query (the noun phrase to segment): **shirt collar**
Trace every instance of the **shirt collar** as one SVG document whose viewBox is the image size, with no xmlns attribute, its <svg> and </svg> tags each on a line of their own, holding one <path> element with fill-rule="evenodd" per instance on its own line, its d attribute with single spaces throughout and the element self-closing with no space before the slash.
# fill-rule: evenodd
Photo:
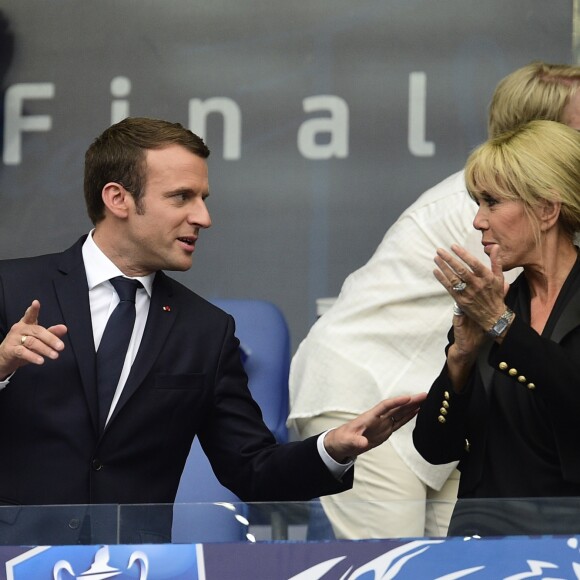
<svg viewBox="0 0 580 580">
<path fill-rule="evenodd" d="M 89 290 L 90 290 L 116 276 L 125 276 L 120 270 L 102 251 L 93 240 L 94 228 L 87 237 L 82 247 L 82 252 Z M 155 272 L 146 276 L 131 278 L 140 281 L 150 297 L 152 293 L 152 288 Z"/>
</svg>

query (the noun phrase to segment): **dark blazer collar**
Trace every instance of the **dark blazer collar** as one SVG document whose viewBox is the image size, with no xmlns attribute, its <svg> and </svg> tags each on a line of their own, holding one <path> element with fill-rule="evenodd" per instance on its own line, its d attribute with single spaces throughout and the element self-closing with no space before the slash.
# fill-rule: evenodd
<svg viewBox="0 0 580 580">
<path fill-rule="evenodd" d="M 580 287 L 578 287 L 565 306 L 557 322 L 551 335 L 552 340 L 559 343 L 569 332 L 580 325 Z"/>
<path fill-rule="evenodd" d="M 560 291 L 542 335 L 558 343 L 572 330 L 580 325 L 580 256 L 578 256 Z M 529 314 L 530 292 L 523 272 L 512 285 L 505 301 L 511 308 L 517 309 L 516 301 L 519 302 L 520 309 L 525 305 L 527 317 Z"/>
<path fill-rule="evenodd" d="M 78 268 L 79 266 L 84 269 L 84 266 L 82 256 L 82 247 L 89 234 L 85 234 L 78 239 L 71 247 L 61 253 L 59 257 L 58 266 L 60 272 L 65 275 Z"/>
</svg>

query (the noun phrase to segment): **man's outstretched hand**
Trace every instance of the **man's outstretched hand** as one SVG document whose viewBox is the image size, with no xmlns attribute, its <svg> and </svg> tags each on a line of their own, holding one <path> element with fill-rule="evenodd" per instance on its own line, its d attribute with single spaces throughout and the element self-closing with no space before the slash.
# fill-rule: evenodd
<svg viewBox="0 0 580 580">
<path fill-rule="evenodd" d="M 340 463 L 345 463 L 385 442 L 393 432 L 413 418 L 417 413 L 421 404 L 426 397 L 427 393 L 422 393 L 411 396 L 401 396 L 384 400 L 371 409 L 360 415 L 356 418 L 328 432 L 324 440 L 324 446 L 329 455 L 336 461 Z"/>
</svg>

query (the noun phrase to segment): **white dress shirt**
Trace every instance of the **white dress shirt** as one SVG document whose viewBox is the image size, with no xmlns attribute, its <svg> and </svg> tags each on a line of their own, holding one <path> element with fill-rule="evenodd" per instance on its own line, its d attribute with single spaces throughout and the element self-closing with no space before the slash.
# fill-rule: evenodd
<svg viewBox="0 0 580 580">
<path fill-rule="evenodd" d="M 119 302 L 119 297 L 109 280 L 117 276 L 125 276 L 116 265 L 100 250 L 94 241 L 91 231 L 82 247 L 82 251 L 89 291 L 89 296 L 95 351 L 97 351 L 109 317 Z M 136 319 L 123 367 L 107 419 L 107 422 L 120 397 L 139 347 L 143 334 L 147 318 L 155 273 L 146 276 L 133 278 L 141 282 L 144 288 L 138 288 L 136 296 Z"/>
</svg>

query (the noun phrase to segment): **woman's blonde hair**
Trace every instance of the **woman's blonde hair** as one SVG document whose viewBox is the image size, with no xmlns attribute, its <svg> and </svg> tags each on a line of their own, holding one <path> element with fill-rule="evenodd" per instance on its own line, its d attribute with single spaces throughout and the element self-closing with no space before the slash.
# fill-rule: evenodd
<svg viewBox="0 0 580 580">
<path fill-rule="evenodd" d="M 559 64 L 550 64 L 537 61 L 516 70 L 506 77 L 498 84 L 489 107 L 488 126 L 488 133 L 490 137 L 496 136 L 519 125 L 535 119 L 541 119 L 562 122 L 564 110 L 571 97 L 580 87 L 580 66 Z"/>
<path fill-rule="evenodd" d="M 558 122 L 541 120 L 535 120 L 488 140 L 472 152 L 467 161 L 465 169 L 465 178 L 468 191 L 476 201 L 486 194 L 499 199 L 522 201 L 535 229 L 537 238 L 540 241 L 539 224 L 534 210 L 545 201 L 561 203 L 559 223 L 564 233 L 571 238 L 580 230 L 580 132 Z"/>
</svg>

